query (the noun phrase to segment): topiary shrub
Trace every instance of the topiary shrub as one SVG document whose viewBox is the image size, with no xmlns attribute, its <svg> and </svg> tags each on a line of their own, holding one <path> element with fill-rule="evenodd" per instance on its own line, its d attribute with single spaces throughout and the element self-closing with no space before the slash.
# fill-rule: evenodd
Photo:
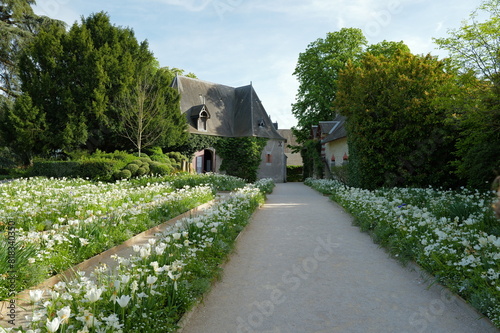
<svg viewBox="0 0 500 333">
<path fill-rule="evenodd" d="M 132 164 L 128 164 L 125 168 L 125 169 L 130 171 L 132 175 L 135 175 L 140 167 L 139 165 L 135 163 L 130 163 Z"/>
<path fill-rule="evenodd" d="M 140 177 L 141 176 L 143 176 L 147 174 L 147 172 L 146 168 L 142 167 L 138 169 L 136 175 Z"/>
<path fill-rule="evenodd" d="M 153 161 L 153 162 L 150 163 L 150 173 L 154 175 L 159 175 L 163 176 L 164 175 L 168 175 L 172 173 L 173 171 L 173 169 L 171 165 L 166 163 L 162 163 Z"/>
<path fill-rule="evenodd" d="M 118 179 L 130 179 L 132 176 L 132 172 L 131 174 L 130 170 L 124 169 L 119 172 L 119 176 Z"/>
</svg>

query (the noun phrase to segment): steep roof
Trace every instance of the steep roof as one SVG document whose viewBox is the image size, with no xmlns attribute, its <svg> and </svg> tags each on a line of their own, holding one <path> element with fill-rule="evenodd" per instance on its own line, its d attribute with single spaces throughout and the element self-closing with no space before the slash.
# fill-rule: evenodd
<svg viewBox="0 0 500 333">
<path fill-rule="evenodd" d="M 186 115 L 191 133 L 209 135 L 228 137 L 250 137 L 252 136 L 284 140 L 275 128 L 264 107 L 258 97 L 252 85 L 236 88 L 182 76 L 177 76 L 171 86 L 176 88 L 181 95 L 181 111 Z M 203 108 L 204 106 L 210 117 L 206 124 L 206 130 L 197 130 L 196 116 Z"/>
<path fill-rule="evenodd" d="M 323 128 L 322 126 L 323 132 L 327 136 L 320 142 L 325 143 L 337 140 L 343 138 L 347 137 L 347 132 L 345 127 L 346 117 L 339 115 L 337 115 L 334 120 L 329 122 L 324 122 L 328 124 Z M 320 122 L 320 126 L 321 124 L 323 122 Z"/>
</svg>

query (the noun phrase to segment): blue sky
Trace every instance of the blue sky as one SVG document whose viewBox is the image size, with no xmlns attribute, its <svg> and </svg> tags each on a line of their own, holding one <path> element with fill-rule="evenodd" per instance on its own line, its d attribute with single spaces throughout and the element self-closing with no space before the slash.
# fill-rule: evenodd
<svg viewBox="0 0 500 333">
<path fill-rule="evenodd" d="M 458 27 L 482 1 L 476 0 L 140 0 L 37 0 L 36 13 L 59 19 L 71 24 L 95 12 L 106 11 L 114 25 L 133 28 L 139 41 L 148 40 L 151 49 L 162 66 L 177 67 L 196 74 L 201 79 L 236 87 L 252 83 L 263 104 L 273 120 L 278 122 L 280 128 L 289 128 L 297 124 L 291 112 L 291 105 L 295 100 L 298 84 L 293 74 L 299 54 L 307 49 L 308 44 L 344 27 L 361 28 L 371 44 L 385 40 L 405 42 L 415 54 L 430 53 L 443 57 L 447 54 L 437 49 L 431 38 L 447 36 L 447 31 Z"/>
</svg>

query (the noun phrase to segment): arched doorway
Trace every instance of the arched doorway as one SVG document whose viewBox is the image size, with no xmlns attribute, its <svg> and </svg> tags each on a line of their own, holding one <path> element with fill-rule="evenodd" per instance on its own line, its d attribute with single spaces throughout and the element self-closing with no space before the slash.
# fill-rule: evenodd
<svg viewBox="0 0 500 333">
<path fill-rule="evenodd" d="M 204 165 L 203 170 L 205 172 L 213 172 L 214 170 L 214 155 L 213 151 L 209 150 L 210 149 L 206 149 L 204 150 L 203 165 Z"/>
</svg>

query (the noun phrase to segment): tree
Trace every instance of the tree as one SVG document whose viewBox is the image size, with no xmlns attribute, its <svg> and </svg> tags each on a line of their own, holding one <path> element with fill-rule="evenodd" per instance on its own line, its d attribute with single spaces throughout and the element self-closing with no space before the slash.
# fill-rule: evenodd
<svg viewBox="0 0 500 333">
<path fill-rule="evenodd" d="M 0 99 L 12 99 L 20 94 L 20 85 L 18 75 L 18 61 L 21 49 L 27 41 L 31 40 L 35 33 L 39 28 L 48 22 L 57 22 L 46 17 L 40 17 L 34 14 L 31 6 L 35 4 L 35 0 L 5 0 L 0 3 L 0 34 L 2 37 L 0 40 Z"/>
<path fill-rule="evenodd" d="M 375 188 L 381 186 L 411 186 L 442 185 L 452 182 L 449 163 L 452 158 L 453 144 L 453 136 L 446 122 L 448 110 L 435 101 L 446 92 L 445 88 L 454 77 L 445 71 L 447 64 L 431 56 L 417 56 L 407 52 L 399 52 L 391 57 L 381 55 L 365 54 L 359 66 L 350 62 L 340 75 L 338 94 L 334 105 L 339 113 L 348 117 L 347 125 L 349 149 L 349 178 L 353 186 L 368 188 Z"/>
<path fill-rule="evenodd" d="M 309 138 L 311 126 L 319 122 L 333 119 L 336 112 L 331 107 L 337 93 L 337 84 L 339 73 L 346 65 L 349 60 L 356 62 L 361 56 L 367 41 L 360 29 L 350 28 L 344 28 L 337 32 L 329 33 L 325 39 L 320 38 L 308 46 L 305 52 L 300 54 L 294 73 L 299 82 L 299 86 L 296 103 L 292 107 L 292 112 L 299 122 L 294 131 L 299 142 L 303 142 Z"/>
<path fill-rule="evenodd" d="M 122 112 L 123 130 L 122 134 L 131 142 L 138 151 L 139 157 L 144 148 L 156 145 L 160 142 L 164 145 L 172 145 L 183 143 L 187 135 L 185 118 L 181 114 L 179 104 L 180 97 L 176 91 L 168 86 L 168 81 L 164 80 L 169 78 L 168 72 L 160 70 L 156 74 L 146 73 L 139 76 L 136 80 L 135 86 L 130 91 L 123 99 L 121 105 Z"/>
<path fill-rule="evenodd" d="M 499 73 L 500 65 L 498 54 L 500 47 L 500 0 L 488 0 L 483 2 L 475 11 L 470 14 L 470 22 L 464 21 L 459 29 L 449 31 L 450 37 L 434 39 L 440 48 L 449 51 L 451 55 L 460 65 L 466 71 L 471 69 L 481 76 L 491 80 L 495 74 Z M 489 15 L 489 19 L 484 22 L 479 22 L 478 18 L 482 12 Z"/>
<path fill-rule="evenodd" d="M 138 73 L 153 69 L 157 62 L 148 48 L 147 42 L 138 43 L 131 29 L 118 27 L 111 24 L 108 15 L 104 13 L 98 13 L 82 20 L 81 24 L 75 23 L 68 32 L 54 24 L 43 28 L 24 50 L 20 63 L 20 76 L 22 80 L 22 90 L 31 97 L 35 106 L 45 115 L 52 136 L 47 137 L 47 146 L 53 150 L 60 149 L 71 150 L 85 146 L 90 150 L 110 150 L 121 149 L 128 144 L 119 134 L 122 130 L 121 111 L 117 106 L 117 101 L 133 87 Z"/>
<path fill-rule="evenodd" d="M 466 111 L 460 115 L 458 121 L 460 132 L 456 147 L 456 153 L 457 159 L 454 164 L 457 168 L 457 175 L 466 182 L 468 186 L 472 188 L 490 190 L 489 185 L 496 176 L 500 175 L 500 157 L 498 153 L 500 145 L 500 73 L 492 76 L 493 82 L 484 82 L 478 85 L 474 92 L 475 105 L 471 105 Z"/>
<path fill-rule="evenodd" d="M 44 153 L 44 148 L 42 144 L 45 140 L 47 126 L 45 120 L 45 115 L 37 108 L 32 105 L 31 98 L 27 95 L 22 95 L 15 100 L 14 108 L 5 110 L 4 120 L 2 118 L 2 131 L 4 135 L 4 139 L 8 146 L 15 154 L 21 158 L 24 165 L 31 165 L 35 155 Z"/>
</svg>

